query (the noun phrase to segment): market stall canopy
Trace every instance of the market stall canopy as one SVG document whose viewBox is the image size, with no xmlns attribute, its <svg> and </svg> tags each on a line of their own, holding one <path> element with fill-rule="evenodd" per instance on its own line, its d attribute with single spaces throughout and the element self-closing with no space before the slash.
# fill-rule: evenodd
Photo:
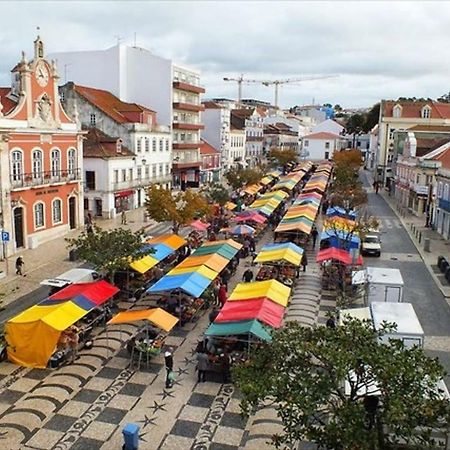
<svg viewBox="0 0 450 450">
<path fill-rule="evenodd" d="M 168 235 L 163 235 L 146 240 L 147 243 L 152 244 L 160 243 L 164 244 L 173 249 L 176 250 L 185 245 L 186 245 L 187 241 L 181 237 L 175 234 L 166 234 Z"/>
<path fill-rule="evenodd" d="M 354 230 L 356 226 L 356 222 L 355 221 L 338 216 L 333 216 L 324 221 L 323 229 L 326 230 L 339 229 L 345 231 L 352 231 Z"/>
<path fill-rule="evenodd" d="M 331 247 L 342 248 L 348 250 L 353 248 L 355 249 L 359 248 L 360 244 L 360 238 L 355 234 L 349 233 L 342 230 L 334 230 L 329 229 L 322 232 L 320 238 L 321 242 L 322 241 L 327 239 Z"/>
<path fill-rule="evenodd" d="M 210 246 L 214 246 L 218 244 L 227 244 L 239 250 L 242 248 L 242 244 L 241 244 L 237 242 L 232 239 L 222 239 L 224 240 L 208 241 L 204 243 L 203 243 L 201 248 Z"/>
<path fill-rule="evenodd" d="M 252 184 L 254 185 L 249 185 L 244 188 L 243 191 L 245 194 L 254 195 L 259 192 L 260 189 L 261 191 L 262 186 L 258 184 Z"/>
<path fill-rule="evenodd" d="M 237 208 L 237 205 L 234 203 L 229 201 L 225 203 L 224 208 L 230 211 L 232 211 Z"/>
<path fill-rule="evenodd" d="M 233 227 L 224 229 L 223 231 L 227 231 L 229 233 L 233 235 L 251 235 L 255 233 L 255 228 L 245 224 L 241 225 L 237 225 Z"/>
<path fill-rule="evenodd" d="M 271 177 L 278 178 L 282 173 L 282 171 L 278 169 L 276 169 L 267 174 L 269 176 L 273 176 Z"/>
<path fill-rule="evenodd" d="M 270 341 L 272 340 L 271 336 L 265 327 L 257 320 L 249 320 L 245 321 L 233 322 L 215 323 L 211 324 L 207 330 L 206 329 L 205 335 L 210 336 L 227 336 L 248 335 L 252 335 L 257 338 L 266 341 Z"/>
<path fill-rule="evenodd" d="M 205 265 L 216 272 L 220 273 L 226 266 L 229 262 L 229 260 L 217 254 L 206 254 L 208 255 L 195 256 L 191 256 L 187 258 L 181 263 L 175 267 L 180 268 L 193 267 L 198 266 Z"/>
<path fill-rule="evenodd" d="M 204 292 L 211 282 L 211 280 L 195 272 L 191 272 L 187 273 L 174 275 L 166 275 L 147 290 L 148 293 L 162 292 L 166 291 L 181 290 L 194 297 L 199 297 Z"/>
<path fill-rule="evenodd" d="M 136 310 L 120 312 L 111 319 L 107 325 L 127 323 L 132 323 L 143 320 L 147 321 L 159 328 L 167 332 L 169 332 L 175 325 L 179 319 L 164 310 L 160 308 L 153 308 L 155 309 Z"/>
<path fill-rule="evenodd" d="M 149 255 L 147 255 L 130 263 L 130 267 L 137 272 L 141 274 L 145 273 L 159 263 L 160 261 L 156 259 Z"/>
<path fill-rule="evenodd" d="M 315 192 L 312 192 L 308 193 L 301 193 L 297 198 L 297 200 L 304 199 L 311 199 L 309 198 L 315 199 L 319 201 L 321 201 L 321 200 L 323 196 L 322 194 Z"/>
<path fill-rule="evenodd" d="M 217 254 L 229 260 L 231 260 L 238 252 L 242 246 L 240 243 L 238 248 L 226 242 L 222 242 L 216 241 L 218 243 L 214 245 L 203 246 L 198 248 L 194 252 L 191 256 L 193 257 L 206 255 L 213 254 Z"/>
<path fill-rule="evenodd" d="M 244 320 L 257 319 L 263 323 L 274 328 L 279 328 L 282 322 L 285 310 L 283 306 L 266 299 L 254 299 L 236 302 L 225 302 L 225 304 L 220 311 L 214 322 L 216 323 L 241 321 Z"/>
<path fill-rule="evenodd" d="M 288 219 L 284 221 L 283 219 L 275 230 L 275 232 L 301 232 L 306 234 L 310 234 L 311 230 L 312 230 L 313 222 L 308 220 L 308 219 L 304 217 L 302 218 L 297 218 L 292 221 Z"/>
<path fill-rule="evenodd" d="M 318 262 L 322 262 L 328 260 L 335 260 L 340 262 L 346 265 L 363 265 L 363 258 L 359 255 L 354 259 L 352 254 L 348 251 L 341 249 L 332 247 L 326 249 L 320 250 L 317 255 L 316 260 Z"/>
<path fill-rule="evenodd" d="M 261 179 L 259 183 L 264 186 L 268 185 L 269 184 L 273 181 L 273 177 L 269 175 L 267 175 Z"/>
<path fill-rule="evenodd" d="M 286 246 L 283 244 L 273 244 L 267 245 L 262 248 L 257 256 L 254 260 L 254 262 L 262 263 L 275 262 L 285 262 L 292 265 L 296 266 L 300 266 L 301 261 L 304 250 L 292 243 L 292 247 Z"/>
<path fill-rule="evenodd" d="M 333 206 L 335 207 L 329 207 L 326 212 L 326 217 L 338 216 L 349 219 L 354 220 L 356 219 L 356 212 L 354 211 L 347 211 L 343 208 L 338 206 Z"/>
<path fill-rule="evenodd" d="M 212 270 L 206 266 L 204 265 L 200 265 L 202 266 L 188 267 L 184 268 L 178 267 L 176 267 L 171 270 L 167 273 L 168 276 L 195 272 L 201 275 L 210 280 L 212 280 L 216 278 L 218 274 L 216 271 Z"/>
<path fill-rule="evenodd" d="M 247 299 L 260 298 L 265 297 L 283 306 L 287 306 L 289 299 L 291 289 L 283 284 L 276 280 L 266 280 L 264 281 L 260 281 L 249 283 L 239 283 L 235 288 L 229 297 L 227 301 L 237 301 Z"/>
<path fill-rule="evenodd" d="M 202 221 L 198 219 L 191 222 L 189 226 L 193 228 L 198 231 L 206 231 L 210 226 L 210 224 L 202 222 Z"/>
<path fill-rule="evenodd" d="M 250 221 L 261 224 L 266 222 L 266 217 L 265 217 L 254 210 L 247 210 L 237 214 L 233 219 L 236 222 L 241 222 Z"/>
<path fill-rule="evenodd" d="M 100 305 L 108 300 L 121 290 L 104 280 L 99 280 L 89 283 L 79 283 L 70 285 L 49 297 L 52 300 L 69 300 L 76 297 L 82 296 L 97 305 Z"/>
</svg>

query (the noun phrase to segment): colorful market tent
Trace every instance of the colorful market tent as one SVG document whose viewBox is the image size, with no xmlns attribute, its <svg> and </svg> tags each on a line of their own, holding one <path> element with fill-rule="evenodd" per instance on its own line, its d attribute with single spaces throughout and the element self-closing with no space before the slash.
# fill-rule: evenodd
<svg viewBox="0 0 450 450">
<path fill-rule="evenodd" d="M 262 188 L 263 187 L 259 184 L 253 184 L 245 187 L 243 190 L 244 193 L 250 195 L 254 195 L 259 192 Z"/>
<path fill-rule="evenodd" d="M 242 248 L 242 244 L 241 244 L 237 242 L 232 239 L 222 239 L 224 240 L 208 241 L 204 243 L 203 243 L 201 248 L 205 247 L 214 246 L 218 244 L 227 244 L 233 247 L 238 250 L 240 250 Z"/>
<path fill-rule="evenodd" d="M 113 317 L 108 323 L 108 325 L 127 323 L 132 323 L 143 320 L 150 322 L 157 327 L 167 332 L 169 332 L 175 325 L 179 319 L 164 310 L 160 308 L 152 308 L 154 309 L 139 310 L 135 310 L 120 312 Z"/>
<path fill-rule="evenodd" d="M 341 230 L 334 230 L 329 229 L 321 233 L 320 239 L 321 241 L 328 240 L 330 246 L 333 247 L 346 249 L 346 250 L 359 248 L 360 244 L 360 239 L 357 235 L 350 233 L 345 232 Z"/>
<path fill-rule="evenodd" d="M 32 367 L 45 368 L 51 356 L 54 352 L 59 339 L 62 332 L 82 318 L 90 311 L 110 298 L 120 290 L 105 281 L 101 280 L 96 282 L 70 285 L 42 302 L 29 308 L 11 319 L 5 324 L 5 335 L 8 346 L 8 357 L 12 362 L 25 367 Z"/>
<path fill-rule="evenodd" d="M 268 341 L 272 340 L 271 336 L 267 328 L 262 325 L 258 320 L 248 320 L 244 321 L 232 322 L 212 323 L 204 334 L 207 336 L 226 336 L 247 335 L 251 335 L 261 340 Z"/>
<path fill-rule="evenodd" d="M 225 232 L 225 230 L 229 233 L 233 235 L 251 235 L 255 233 L 255 228 L 245 224 L 241 225 L 237 225 L 233 227 L 229 228 L 223 229 Z"/>
<path fill-rule="evenodd" d="M 259 281 L 251 283 L 239 283 L 235 288 L 229 297 L 227 301 L 236 301 L 248 299 L 263 298 L 267 298 L 283 306 L 287 306 L 290 294 L 290 288 L 276 280 L 267 280 L 263 281 Z"/>
<path fill-rule="evenodd" d="M 320 250 L 317 255 L 316 260 L 317 262 L 321 262 L 329 260 L 335 260 L 340 262 L 346 265 L 363 265 L 363 260 L 361 256 L 358 256 L 355 262 L 351 253 L 345 250 L 332 247 L 326 249 Z"/>
<path fill-rule="evenodd" d="M 202 222 L 202 221 L 198 219 L 191 222 L 189 226 L 193 228 L 198 231 L 206 231 L 210 226 L 210 224 Z"/>
<path fill-rule="evenodd" d="M 166 274 L 169 275 L 176 275 L 190 273 L 194 272 L 199 274 L 210 280 L 212 280 L 216 278 L 218 274 L 217 272 L 211 269 L 204 265 L 200 265 L 202 266 L 188 267 L 183 268 L 179 267 L 176 267 L 171 270 Z"/>
<path fill-rule="evenodd" d="M 229 259 L 228 259 L 216 253 L 203 255 L 198 256 L 192 255 L 175 267 L 178 268 L 193 267 L 197 266 L 204 265 L 217 272 L 221 272 L 229 262 Z"/>
<path fill-rule="evenodd" d="M 326 212 L 326 216 L 328 217 L 337 216 L 344 218 L 350 219 L 351 220 L 355 220 L 356 218 L 356 212 L 354 211 L 347 211 L 343 208 L 338 206 L 333 206 L 335 207 L 329 207 Z"/>
<path fill-rule="evenodd" d="M 284 262 L 296 266 L 300 266 L 301 261 L 303 253 L 303 249 L 302 249 L 293 243 L 282 243 L 280 244 L 273 244 L 265 245 L 260 251 L 254 261 L 259 263 L 278 262 Z"/>
<path fill-rule="evenodd" d="M 168 235 L 163 235 L 151 238 L 145 241 L 149 244 L 163 243 L 164 244 L 170 247 L 174 250 L 178 249 L 187 243 L 187 241 L 181 237 L 175 234 L 166 234 Z"/>
<path fill-rule="evenodd" d="M 232 211 L 237 208 L 237 205 L 234 203 L 229 201 L 225 203 L 224 208 L 230 211 Z"/>
<path fill-rule="evenodd" d="M 228 322 L 232 322 L 244 320 L 258 319 L 261 322 L 274 328 L 279 328 L 282 322 L 285 310 L 284 307 L 267 299 L 252 299 L 250 300 L 231 302 L 227 301 L 220 311 L 214 322 L 217 323 Z"/>
<path fill-rule="evenodd" d="M 195 250 L 192 256 L 201 256 L 211 254 L 217 254 L 229 260 L 231 259 L 238 253 L 239 249 L 232 245 L 226 242 L 220 241 L 215 241 L 218 243 L 214 245 L 203 246 Z"/>
<path fill-rule="evenodd" d="M 268 185 L 269 184 L 273 181 L 273 177 L 269 175 L 267 175 L 261 179 L 259 183 L 264 186 Z"/>
<path fill-rule="evenodd" d="M 199 297 L 209 285 L 212 281 L 210 279 L 196 272 L 190 272 L 174 275 L 167 274 L 147 290 L 148 293 L 153 293 L 166 291 L 181 290 L 194 297 Z"/>
</svg>

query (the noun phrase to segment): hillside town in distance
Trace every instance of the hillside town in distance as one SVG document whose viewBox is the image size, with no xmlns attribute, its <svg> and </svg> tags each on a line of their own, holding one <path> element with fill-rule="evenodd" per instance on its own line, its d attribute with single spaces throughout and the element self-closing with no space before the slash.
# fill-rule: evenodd
<svg viewBox="0 0 450 450">
<path fill-rule="evenodd" d="M 52 52 L 54 44 L 38 35 L 11 65 L 11 83 L 0 87 L 0 221 L 2 236 L 0 251 L 0 449 L 144 450 L 199 449 L 223 450 L 302 449 L 450 449 L 450 396 L 448 392 L 450 357 L 450 93 L 437 98 L 400 97 L 357 108 L 323 101 L 281 108 L 285 85 L 336 77 L 340 74 L 264 79 L 216 74 L 224 85 L 232 85 L 235 98 L 216 97 L 203 86 L 201 70 L 120 41 L 109 48 Z M 246 97 L 246 92 L 256 83 L 273 90 L 272 102 Z"/>
</svg>

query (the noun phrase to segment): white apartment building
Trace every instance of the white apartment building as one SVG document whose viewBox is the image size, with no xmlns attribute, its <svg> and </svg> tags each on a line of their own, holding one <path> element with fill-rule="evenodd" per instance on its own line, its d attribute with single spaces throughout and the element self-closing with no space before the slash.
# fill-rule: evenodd
<svg viewBox="0 0 450 450">
<path fill-rule="evenodd" d="M 246 150 L 246 134 L 245 130 L 234 128 L 232 125 L 229 133 L 230 139 L 230 162 L 231 166 L 239 166 L 239 165 L 246 168 L 247 164 L 245 160 Z"/>
<path fill-rule="evenodd" d="M 339 151 L 342 147 L 342 137 L 333 133 L 323 132 L 318 132 L 307 135 L 302 138 L 302 145 L 301 154 L 302 158 L 316 161 L 321 160 L 328 160 L 332 158 L 335 151 Z"/>
</svg>

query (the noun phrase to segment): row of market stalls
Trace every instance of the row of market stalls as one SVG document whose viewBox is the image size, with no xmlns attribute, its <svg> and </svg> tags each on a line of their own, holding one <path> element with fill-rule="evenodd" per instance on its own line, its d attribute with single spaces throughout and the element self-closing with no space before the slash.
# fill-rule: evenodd
<svg viewBox="0 0 450 450">
<path fill-rule="evenodd" d="M 147 290 L 147 294 L 162 294 L 158 301 L 161 306 L 170 313 L 175 314 L 183 324 L 196 318 L 198 314 L 206 305 L 205 300 L 200 297 L 210 285 L 226 267 L 232 272 L 236 263 L 235 258 L 242 245 L 231 239 L 206 242 L 182 262 L 172 269 L 152 286 Z"/>
</svg>

